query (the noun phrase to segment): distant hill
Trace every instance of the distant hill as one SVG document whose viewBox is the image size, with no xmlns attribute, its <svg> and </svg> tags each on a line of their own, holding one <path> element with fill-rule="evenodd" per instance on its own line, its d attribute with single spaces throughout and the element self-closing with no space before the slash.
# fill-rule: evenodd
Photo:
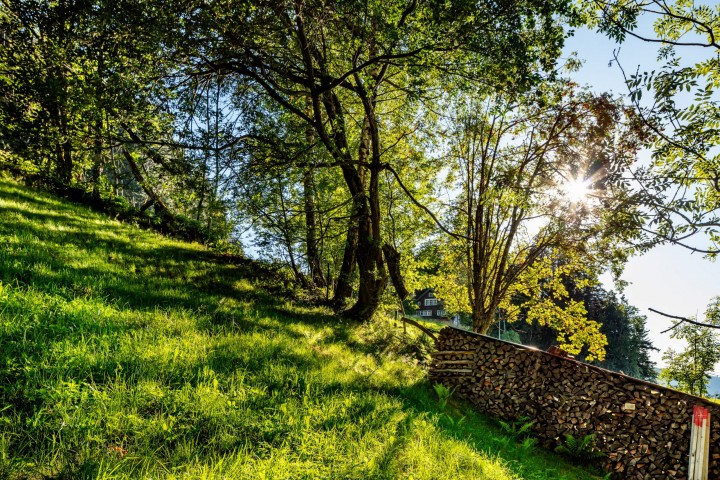
<svg viewBox="0 0 720 480">
<path fill-rule="evenodd" d="M 708 396 L 714 397 L 716 396 L 720 396 L 720 376 L 711 375 L 709 384 L 708 389 Z M 658 375 L 661 369 L 657 367 Z"/>
</svg>

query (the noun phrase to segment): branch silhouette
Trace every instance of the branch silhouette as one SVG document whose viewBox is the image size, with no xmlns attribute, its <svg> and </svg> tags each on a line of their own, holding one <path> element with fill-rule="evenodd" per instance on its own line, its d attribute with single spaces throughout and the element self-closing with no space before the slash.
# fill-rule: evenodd
<svg viewBox="0 0 720 480">
<path fill-rule="evenodd" d="M 678 322 L 673 325 L 669 328 L 660 333 L 665 333 L 676 328 L 684 323 L 689 323 L 698 326 L 712 328 L 716 329 L 720 329 L 720 325 L 716 325 L 697 321 L 690 319 L 686 317 L 677 316 L 665 313 L 652 308 L 648 308 L 648 310 L 663 316 L 674 319 L 679 320 Z"/>
</svg>

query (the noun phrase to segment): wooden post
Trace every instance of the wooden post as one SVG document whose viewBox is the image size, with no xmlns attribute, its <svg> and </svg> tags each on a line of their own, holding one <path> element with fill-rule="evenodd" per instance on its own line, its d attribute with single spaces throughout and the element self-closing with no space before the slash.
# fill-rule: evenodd
<svg viewBox="0 0 720 480">
<path fill-rule="evenodd" d="M 696 419 L 697 405 L 693 409 L 693 414 L 691 422 L 691 428 L 690 445 L 689 454 L 688 477 L 689 480 L 697 480 L 697 477 L 695 473 L 698 433 L 698 429 Z"/>
<path fill-rule="evenodd" d="M 706 414 L 704 430 L 704 444 L 703 467 L 703 479 L 707 479 L 709 474 L 709 467 L 710 445 L 711 414 L 706 408 Z"/>
<path fill-rule="evenodd" d="M 689 480 L 708 480 L 708 470 L 710 430 L 710 414 L 706 407 L 699 406 L 694 406 L 691 429 L 690 450 L 688 476 Z"/>
</svg>

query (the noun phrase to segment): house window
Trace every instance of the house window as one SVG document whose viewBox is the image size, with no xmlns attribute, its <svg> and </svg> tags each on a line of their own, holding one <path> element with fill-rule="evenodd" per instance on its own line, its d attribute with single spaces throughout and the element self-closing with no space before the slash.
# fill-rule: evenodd
<svg viewBox="0 0 720 480">
<path fill-rule="evenodd" d="M 437 299 L 435 298 L 428 298 L 424 300 L 424 305 L 427 306 L 432 306 L 437 305 Z"/>
<path fill-rule="evenodd" d="M 441 309 L 439 310 L 437 310 L 437 316 L 446 316 L 446 311 Z"/>
<path fill-rule="evenodd" d="M 419 314 L 421 315 L 419 316 L 432 316 L 432 310 L 420 310 Z"/>
</svg>

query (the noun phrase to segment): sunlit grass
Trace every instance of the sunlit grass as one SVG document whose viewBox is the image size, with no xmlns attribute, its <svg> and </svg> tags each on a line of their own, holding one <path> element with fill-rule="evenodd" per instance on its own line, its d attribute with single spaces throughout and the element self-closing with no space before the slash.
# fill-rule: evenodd
<svg viewBox="0 0 720 480">
<path fill-rule="evenodd" d="M 233 479 L 290 478 L 485 478 L 489 479 L 596 478 L 550 454 L 516 445 L 490 422 L 459 404 L 442 411 L 427 382 L 424 369 L 404 353 L 428 347 L 421 338 L 402 339 L 401 330 L 381 321 L 360 327 L 343 323 L 327 311 L 293 304 L 278 281 L 258 274 L 255 266 L 229 264 L 198 245 L 177 242 L 107 219 L 83 209 L 7 182 L 0 187 L 0 478 L 20 479 L 63 478 L 222 478 Z"/>
</svg>

